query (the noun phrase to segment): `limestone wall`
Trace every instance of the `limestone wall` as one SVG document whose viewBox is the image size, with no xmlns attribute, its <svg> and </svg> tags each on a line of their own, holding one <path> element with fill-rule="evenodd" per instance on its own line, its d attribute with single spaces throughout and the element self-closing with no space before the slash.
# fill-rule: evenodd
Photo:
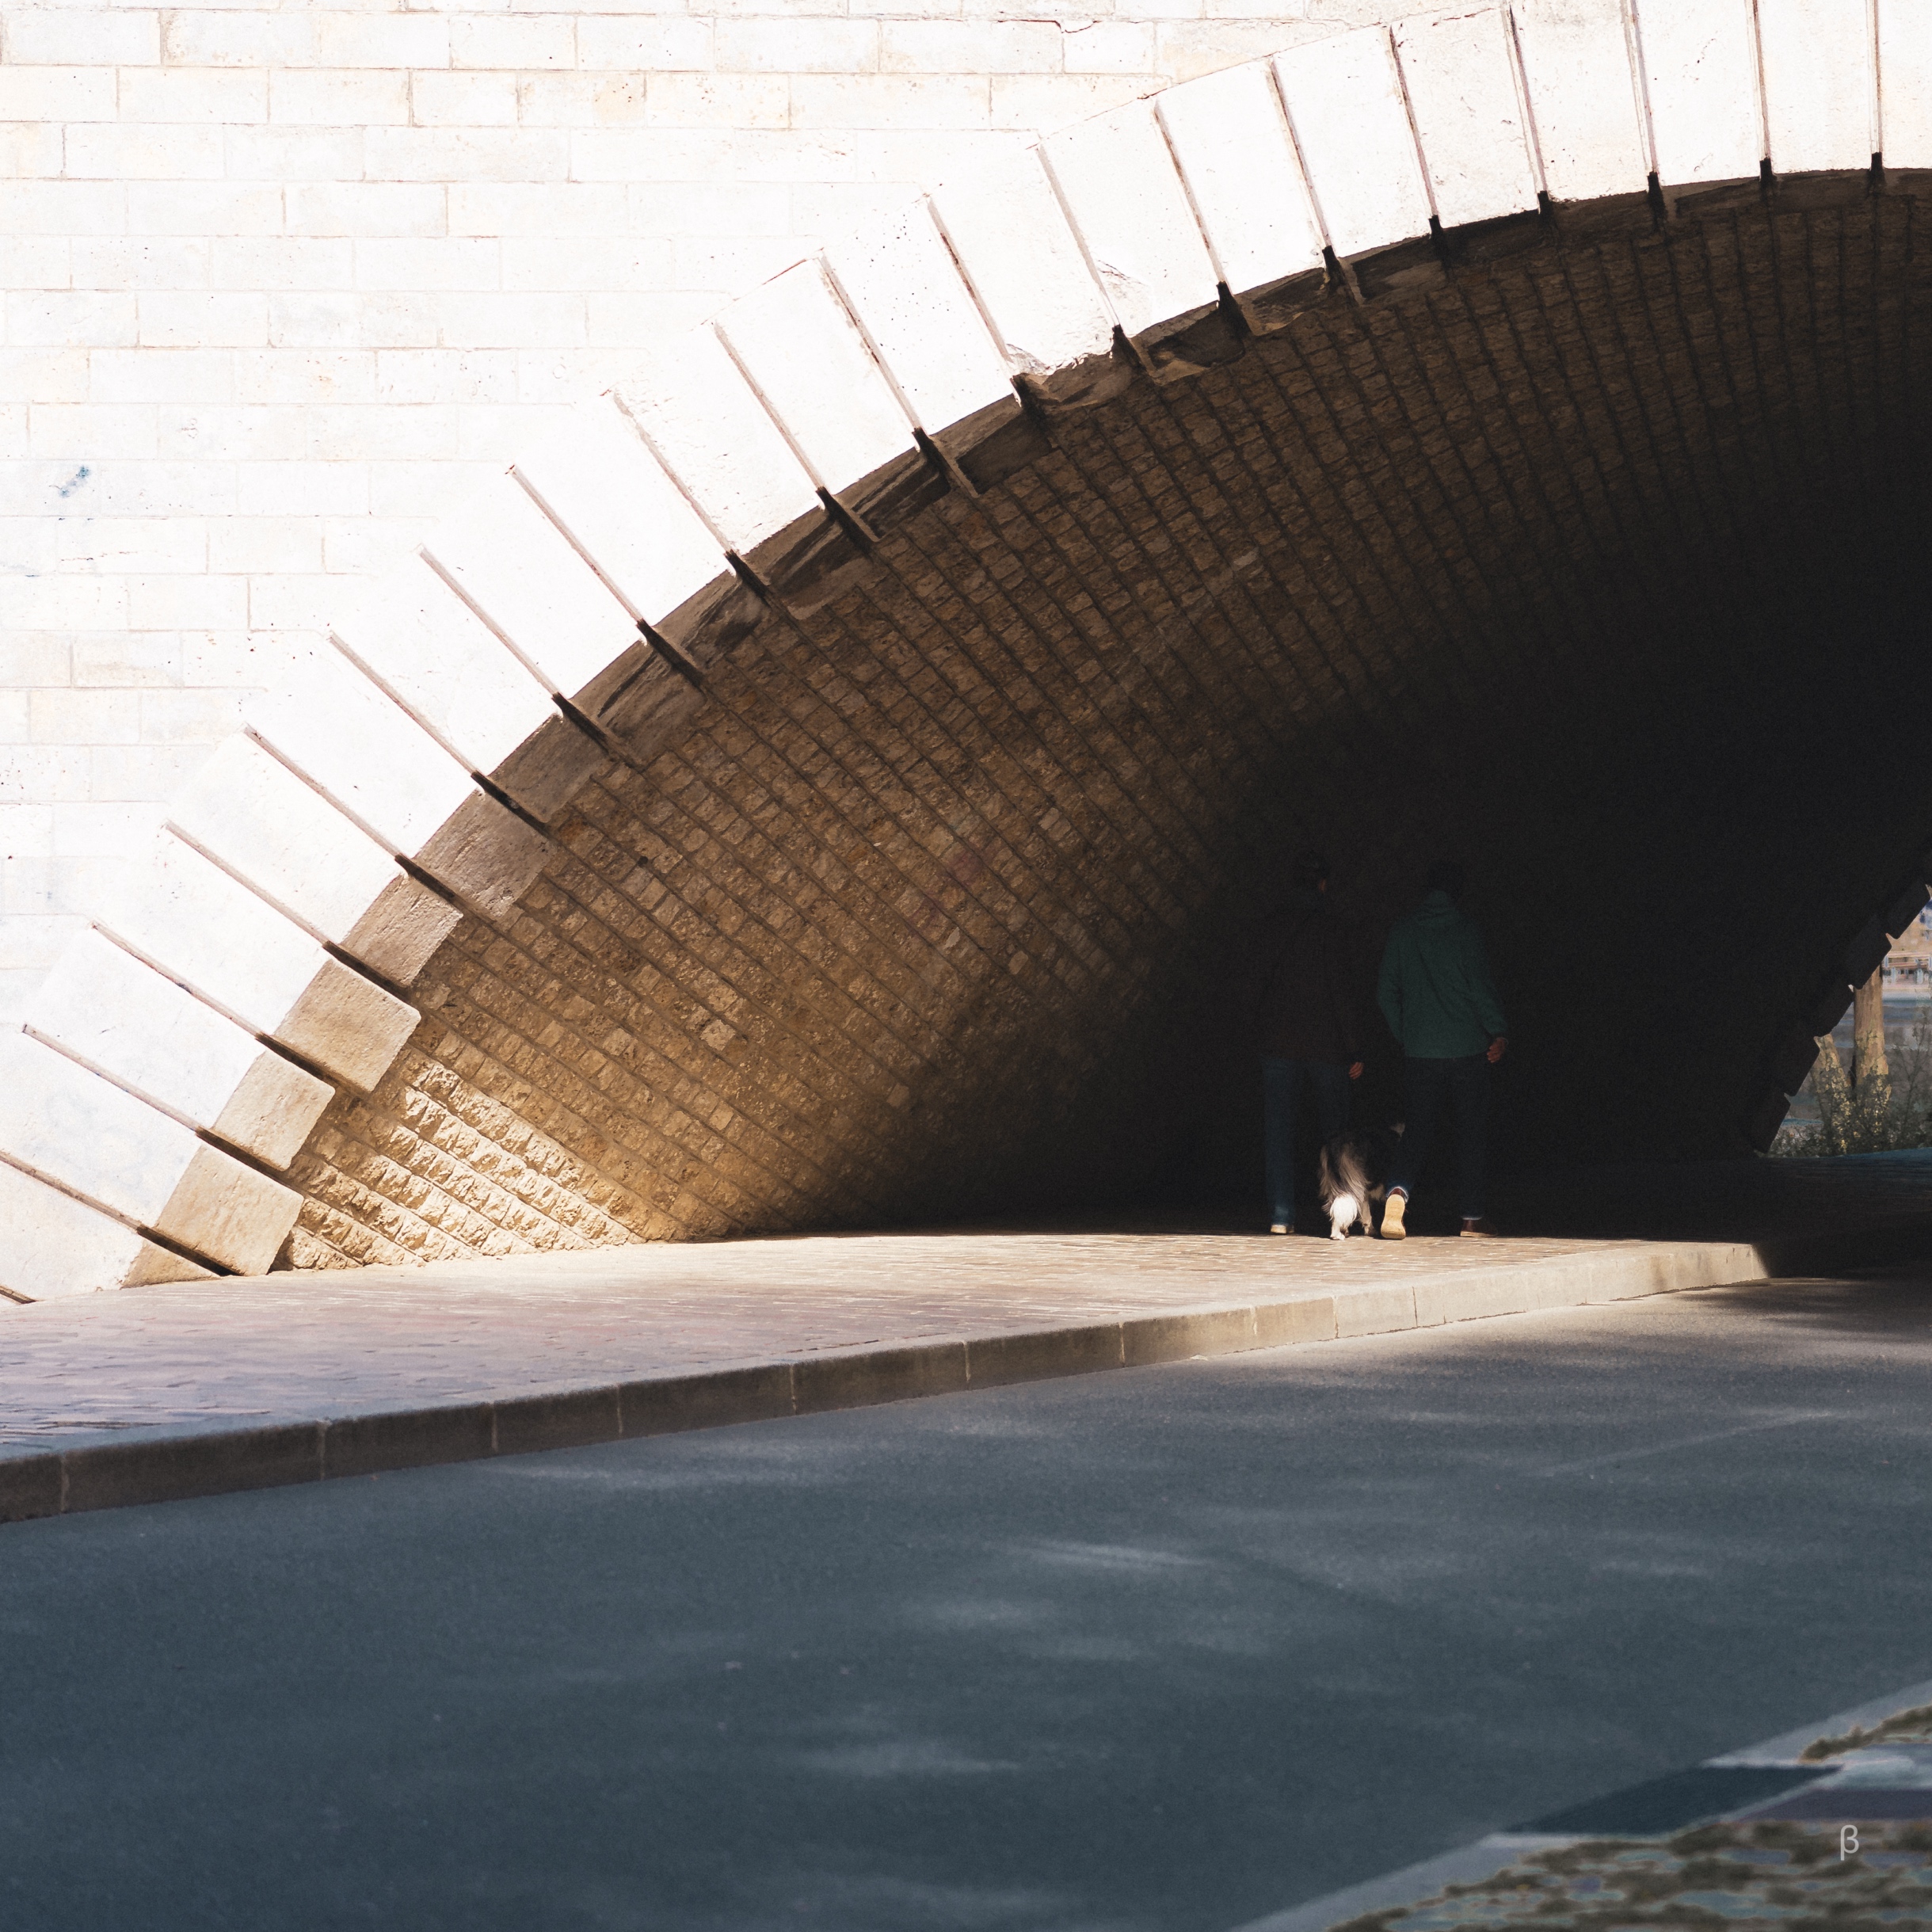
<svg viewBox="0 0 1932 1932">
<path fill-rule="evenodd" d="M 1084 0 L 1075 13 L 1044 17 L 1012 0 L 756 0 L 717 13 L 650 0 L 609 10 L 71 6 L 10 7 L 0 31 L 0 264 L 6 314 L 0 397 L 0 1018 L 20 1011 L 44 966 L 253 692 L 346 601 L 345 581 L 380 571 L 565 406 L 634 372 L 651 344 L 908 193 L 1048 129 L 1182 78 L 1386 12 L 1378 0 Z"/>
</svg>

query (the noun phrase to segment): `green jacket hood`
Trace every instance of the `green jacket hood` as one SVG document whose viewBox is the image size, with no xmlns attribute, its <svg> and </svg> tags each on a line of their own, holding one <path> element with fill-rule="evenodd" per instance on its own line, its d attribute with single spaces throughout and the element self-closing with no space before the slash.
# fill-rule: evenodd
<svg viewBox="0 0 1932 1932">
<path fill-rule="evenodd" d="M 1431 891 L 1390 932 L 1378 985 L 1378 1003 L 1407 1058 L 1462 1058 L 1480 1054 L 1507 1028 L 1478 930 L 1446 891 Z"/>
</svg>

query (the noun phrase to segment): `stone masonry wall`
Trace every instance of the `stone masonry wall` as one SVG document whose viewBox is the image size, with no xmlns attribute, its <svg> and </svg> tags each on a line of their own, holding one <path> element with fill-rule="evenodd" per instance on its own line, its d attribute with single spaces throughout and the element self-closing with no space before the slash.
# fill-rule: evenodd
<svg viewBox="0 0 1932 1932">
<path fill-rule="evenodd" d="M 307 1198 L 288 1258 L 302 1266 L 1141 1198 L 1208 1166 L 1239 1188 L 1255 1137 L 1241 942 L 1299 844 L 1326 848 L 1364 959 L 1437 849 L 1470 858 L 1517 1048 L 1498 1092 L 1508 1143 L 1545 1156 L 1740 1149 L 1771 1042 L 1924 843 L 1916 739 L 1932 683 L 1921 634 L 1927 204 L 1844 177 L 1719 192 L 1659 231 L 1641 204 L 1517 227 L 1515 252 L 1445 272 L 1424 252 L 1393 291 L 1359 307 L 1339 294 L 1219 368 L 1048 420 L 1051 448 L 981 498 L 955 489 L 881 543 L 862 582 L 809 617 L 775 610 L 719 668 L 688 730 L 641 769 L 618 765 L 576 802 L 554 863 L 501 922 L 465 920 L 417 985 L 424 1022 L 375 1093 L 333 1105 L 289 1177 Z M 1366 1108 L 1400 1110 L 1387 1045 L 1375 1050 Z M 1845 680 L 1881 680 L 1888 702 L 1844 726 Z"/>
<path fill-rule="evenodd" d="M 1098 0 L 1049 18 L 998 0 L 753 0 L 714 10 L 667 0 L 608 7 L 103 6 L 82 1 L 0 13 L 0 1019 L 17 1012 L 66 935 L 252 692 L 349 599 L 352 581 L 383 568 L 554 413 L 636 368 L 650 345 L 923 185 L 1050 128 L 1183 78 L 1389 12 L 1374 0 Z"/>
</svg>

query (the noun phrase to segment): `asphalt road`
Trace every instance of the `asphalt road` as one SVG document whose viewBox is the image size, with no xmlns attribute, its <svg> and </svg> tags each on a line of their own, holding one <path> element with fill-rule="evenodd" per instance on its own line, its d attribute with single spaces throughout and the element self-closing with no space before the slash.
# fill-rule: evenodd
<svg viewBox="0 0 1932 1932">
<path fill-rule="evenodd" d="M 1217 1932 L 1506 1825 L 1932 1677 L 1931 1281 L 1896 1278 L 1700 1294 L 1134 1371 L 668 1439 L 0 1527 L 0 1925 L 13 1932 L 349 1927 L 871 1932 Z"/>
</svg>

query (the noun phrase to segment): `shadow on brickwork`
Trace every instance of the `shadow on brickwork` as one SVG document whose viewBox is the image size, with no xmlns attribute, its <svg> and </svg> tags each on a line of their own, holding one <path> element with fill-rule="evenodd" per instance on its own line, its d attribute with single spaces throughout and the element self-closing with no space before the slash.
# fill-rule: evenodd
<svg viewBox="0 0 1932 1932">
<path fill-rule="evenodd" d="M 1859 924 L 1899 889 L 1932 827 L 1919 775 L 1932 669 L 1926 648 L 1923 303 L 1932 283 L 1918 203 L 1851 181 L 1801 209 L 1756 202 L 1668 229 L 1552 230 L 1530 251 L 1358 307 L 1336 295 L 1227 364 L 1046 419 L 1030 460 L 977 498 L 955 488 L 880 543 L 860 577 L 812 611 L 771 608 L 721 661 L 681 737 L 590 784 L 557 827 L 558 855 L 510 918 L 459 927 L 419 983 L 423 1024 L 378 1092 L 333 1107 L 294 1171 L 307 1202 L 288 1258 L 304 1267 L 747 1231 L 1247 1198 L 1255 1186 L 1256 1096 L 1244 1030 L 1252 933 L 1300 847 L 1328 852 L 1369 981 L 1382 934 L 1439 852 L 1465 859 L 1512 1023 L 1497 1106 L 1506 1162 L 1653 1160 L 1743 1153 L 1771 1050 Z M 1364 1088 L 1366 1113 L 1399 1111 L 1393 1049 L 1384 1042 Z"/>
</svg>

